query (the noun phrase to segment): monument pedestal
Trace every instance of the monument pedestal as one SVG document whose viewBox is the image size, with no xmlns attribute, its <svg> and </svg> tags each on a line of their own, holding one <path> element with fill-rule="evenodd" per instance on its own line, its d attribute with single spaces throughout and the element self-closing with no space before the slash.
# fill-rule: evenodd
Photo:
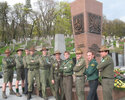
<svg viewBox="0 0 125 100">
<path fill-rule="evenodd" d="M 71 8 L 72 22 L 73 32 L 75 40 L 75 48 L 81 48 L 83 52 L 84 57 L 86 58 L 86 54 L 89 50 L 93 51 L 98 58 L 97 59 L 99 62 L 100 58 L 98 54 L 97 54 L 99 49 L 101 45 L 101 38 L 102 22 L 102 3 L 99 2 L 95 0 L 75 0 L 75 1 L 71 3 Z"/>
<path fill-rule="evenodd" d="M 118 90 L 114 89 L 113 92 L 113 100 L 125 100 L 122 98 L 125 98 L 125 94 L 124 96 L 125 93 L 125 90 L 120 91 L 122 90 Z M 99 100 L 103 100 L 102 86 L 100 85 L 99 85 L 97 90 L 98 98 Z M 87 100 L 88 92 L 89 92 L 89 88 L 88 83 L 86 83 L 84 91 L 85 99 L 86 100 Z M 78 100 L 77 97 L 75 87 L 73 87 L 72 90 L 72 100 Z M 52 94 L 50 89 L 48 86 L 47 91 L 47 96 L 52 96 Z"/>
</svg>

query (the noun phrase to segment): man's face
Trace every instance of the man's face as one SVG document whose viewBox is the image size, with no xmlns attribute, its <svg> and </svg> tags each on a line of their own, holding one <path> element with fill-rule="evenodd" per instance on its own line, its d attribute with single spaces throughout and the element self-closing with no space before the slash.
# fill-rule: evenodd
<svg viewBox="0 0 125 100">
<path fill-rule="evenodd" d="M 94 54 L 93 56 L 92 52 L 88 52 L 87 55 L 88 61 L 90 61 L 94 58 Z"/>
<path fill-rule="evenodd" d="M 82 56 L 82 54 L 76 54 L 76 58 L 77 60 L 81 58 Z"/>
<path fill-rule="evenodd" d="M 10 53 L 6 53 L 7 58 L 9 55 L 10 57 Z"/>
<path fill-rule="evenodd" d="M 100 52 L 101 57 L 105 57 L 108 53 L 109 52 L 103 51 Z"/>
<path fill-rule="evenodd" d="M 42 53 L 42 54 L 46 56 L 47 54 L 47 50 L 43 50 Z"/>
<path fill-rule="evenodd" d="M 68 53 L 64 53 L 65 60 L 66 58 L 67 60 L 70 56 L 70 54 Z"/>
<path fill-rule="evenodd" d="M 33 55 L 34 53 L 34 51 L 30 51 L 30 55 Z"/>
<path fill-rule="evenodd" d="M 28 55 L 29 55 L 29 50 L 25 50 L 25 54 Z"/>
<path fill-rule="evenodd" d="M 20 57 L 22 55 L 22 51 L 19 51 L 17 52 Z"/>
<path fill-rule="evenodd" d="M 55 54 L 56 59 L 59 60 L 60 58 L 60 54 Z"/>
</svg>

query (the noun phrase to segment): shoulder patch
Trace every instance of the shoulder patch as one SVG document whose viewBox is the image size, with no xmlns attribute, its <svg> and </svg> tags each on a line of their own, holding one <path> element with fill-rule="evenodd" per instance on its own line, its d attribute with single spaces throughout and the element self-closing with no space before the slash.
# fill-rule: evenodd
<svg viewBox="0 0 125 100">
<path fill-rule="evenodd" d="M 96 64 L 91 64 L 92 67 L 96 66 L 94 65 Z"/>
<path fill-rule="evenodd" d="M 106 57 L 105 60 L 109 60 L 109 57 Z"/>
</svg>

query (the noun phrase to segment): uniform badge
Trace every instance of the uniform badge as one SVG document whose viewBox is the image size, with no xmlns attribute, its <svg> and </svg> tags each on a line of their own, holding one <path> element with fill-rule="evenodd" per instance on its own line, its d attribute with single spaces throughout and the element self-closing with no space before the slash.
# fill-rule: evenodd
<svg viewBox="0 0 125 100">
<path fill-rule="evenodd" d="M 105 60 L 104 59 L 100 62 L 104 62 Z"/>
<path fill-rule="evenodd" d="M 96 66 L 94 65 L 96 64 L 91 64 L 92 67 Z"/>
</svg>

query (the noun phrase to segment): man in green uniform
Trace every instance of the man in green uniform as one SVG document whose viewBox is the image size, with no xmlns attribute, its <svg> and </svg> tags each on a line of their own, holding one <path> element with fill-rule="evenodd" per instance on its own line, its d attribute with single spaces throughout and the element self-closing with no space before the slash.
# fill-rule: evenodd
<svg viewBox="0 0 125 100">
<path fill-rule="evenodd" d="M 46 100 L 48 100 L 46 91 L 47 83 L 48 81 L 52 92 L 53 94 L 54 92 L 53 93 L 54 89 L 52 87 L 50 77 L 50 75 L 51 71 L 50 73 L 51 64 L 51 60 L 50 56 L 47 55 L 47 53 L 48 49 L 45 47 L 44 47 L 41 49 L 42 53 L 42 57 L 41 55 L 39 59 L 40 65 L 40 82 L 42 93 L 43 98 Z"/>
<path fill-rule="evenodd" d="M 62 74 L 60 73 L 59 69 L 62 62 L 62 59 L 60 58 L 60 55 L 61 53 L 59 51 L 55 51 L 54 55 L 55 55 L 55 60 L 53 61 L 53 63 L 52 63 L 52 84 L 54 84 L 54 87 L 55 87 L 55 97 L 56 97 L 56 100 L 63 100 L 64 95 L 63 95 L 63 86 L 62 86 L 62 82 L 63 80 L 62 80 Z M 59 90 L 60 90 L 60 93 L 59 93 Z M 61 94 L 61 95 L 60 95 Z"/>
<path fill-rule="evenodd" d="M 15 59 L 16 65 L 16 75 L 17 73 L 16 82 L 16 87 L 15 85 L 16 89 L 16 95 L 19 97 L 21 97 L 21 94 L 19 92 L 19 81 L 22 80 L 21 87 L 22 85 L 22 94 L 24 91 L 24 80 L 25 76 L 24 69 L 23 58 L 22 53 L 23 49 L 19 49 L 16 51 L 18 55 L 17 56 Z"/>
<path fill-rule="evenodd" d="M 82 53 L 81 49 L 77 49 L 76 52 L 76 61 L 77 59 L 76 64 L 73 69 L 73 70 L 75 77 L 75 82 L 76 92 L 78 99 L 79 100 L 84 100 L 84 86 L 85 82 L 83 73 L 85 72 L 86 63 L 84 58 L 82 57 Z"/>
<path fill-rule="evenodd" d="M 102 58 L 101 62 L 99 63 L 101 64 L 98 64 L 97 68 L 100 72 L 101 78 L 102 76 L 102 82 L 103 96 L 103 100 L 113 100 L 112 96 L 112 92 L 114 84 L 114 64 L 112 59 L 110 55 L 108 55 L 109 49 L 105 46 L 103 46 L 99 49 L 101 50 L 99 51 Z"/>
<path fill-rule="evenodd" d="M 36 48 L 32 47 L 30 49 L 30 55 L 29 55 L 27 60 L 28 70 L 28 93 L 27 100 L 30 100 L 31 99 L 31 95 L 33 88 L 32 90 L 33 87 L 34 79 L 34 77 L 36 82 L 37 88 L 40 92 L 40 84 L 39 69 L 39 56 L 35 54 L 35 49 Z"/>
<path fill-rule="evenodd" d="M 67 51 L 65 51 L 64 55 L 65 59 L 61 65 L 60 68 L 60 70 L 63 74 L 63 85 L 64 93 L 66 100 L 72 100 L 72 88 L 73 80 L 72 76 L 73 72 L 73 67 L 74 65 L 72 59 L 70 59 L 70 53 Z"/>
<path fill-rule="evenodd" d="M 89 85 L 90 89 L 87 97 L 87 100 L 98 100 L 97 92 L 98 82 L 98 72 L 97 68 L 96 68 L 98 63 L 96 62 L 94 54 L 92 51 L 88 51 L 90 52 L 87 52 L 87 56 L 89 63 L 87 67 L 86 65 L 86 69 L 85 73 L 87 76 L 87 80 L 89 81 Z"/>
<path fill-rule="evenodd" d="M 2 97 L 5 99 L 7 99 L 6 90 L 6 86 L 9 81 L 10 96 L 11 95 L 15 95 L 15 93 L 12 88 L 13 74 L 14 70 L 13 69 L 15 65 L 14 57 L 11 57 L 10 54 L 10 50 L 8 49 L 5 50 L 6 58 L 5 56 L 2 60 L 3 68 L 3 80 L 4 82 L 2 88 Z"/>
<path fill-rule="evenodd" d="M 29 50 L 27 49 L 25 49 L 25 54 L 27 54 L 23 57 L 23 61 L 25 73 L 25 89 L 24 94 L 27 94 L 28 92 L 28 81 L 27 76 L 28 78 L 27 74 L 28 76 L 28 68 L 27 61 L 29 54 Z"/>
</svg>

